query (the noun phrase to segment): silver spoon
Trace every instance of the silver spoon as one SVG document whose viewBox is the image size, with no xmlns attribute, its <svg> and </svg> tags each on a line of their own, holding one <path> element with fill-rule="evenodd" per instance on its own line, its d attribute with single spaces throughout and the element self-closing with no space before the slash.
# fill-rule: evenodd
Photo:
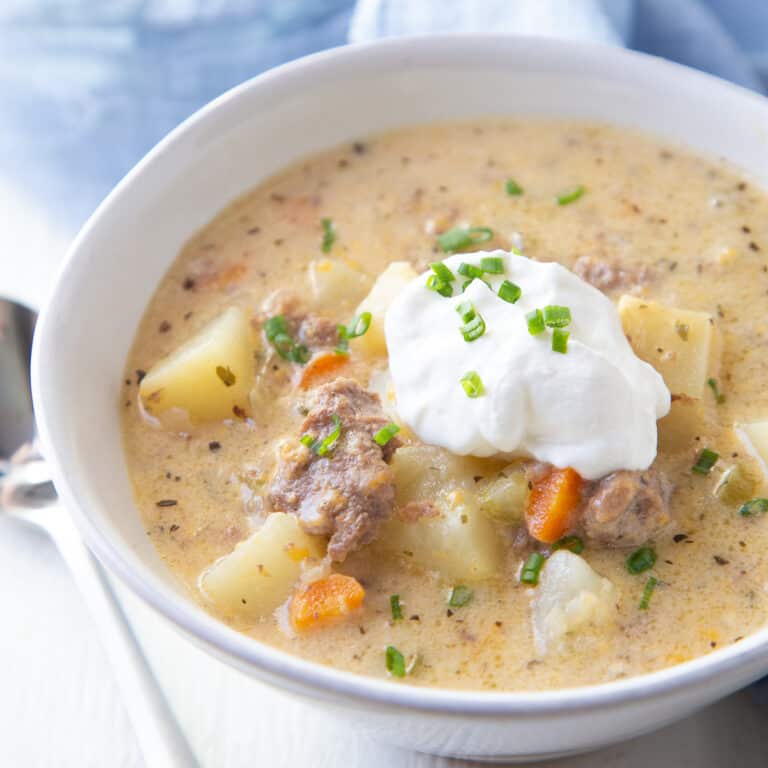
<svg viewBox="0 0 768 768">
<path fill-rule="evenodd" d="M 29 378 L 29 365 L 32 335 L 36 317 L 34 312 L 11 301 L 0 299 L 0 513 L 6 513 L 43 528 L 53 539 L 82 593 L 109 658 L 128 715 L 148 768 L 190 768 L 198 764 L 165 699 L 110 585 L 99 563 L 82 542 L 80 535 L 57 497 L 45 462 L 37 450 Z"/>
</svg>

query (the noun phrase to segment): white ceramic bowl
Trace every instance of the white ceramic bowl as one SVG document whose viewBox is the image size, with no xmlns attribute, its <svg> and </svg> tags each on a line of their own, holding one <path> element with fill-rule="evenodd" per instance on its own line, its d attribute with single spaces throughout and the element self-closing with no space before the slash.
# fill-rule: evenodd
<svg viewBox="0 0 768 768">
<path fill-rule="evenodd" d="M 160 143 L 116 188 L 94 214 L 72 245 L 52 298 L 39 321 L 33 359 L 34 400 L 45 450 L 53 465 L 55 484 L 95 553 L 112 571 L 191 639 L 248 674 L 317 700 L 383 739 L 418 750 L 454 755 L 502 759 L 545 757 L 592 748 L 648 731 L 681 717 L 768 672 L 768 629 L 700 659 L 654 673 L 593 687 L 535 693 L 491 693 L 430 690 L 355 675 L 316 665 L 257 643 L 211 618 L 185 596 L 157 555 L 134 507 L 121 446 L 118 405 L 124 362 L 140 318 L 156 286 L 187 238 L 230 201 L 271 173 L 309 153 L 407 123 L 513 114 L 595 119 L 638 128 L 730 160 L 768 187 L 768 100 L 693 70 L 623 50 L 553 40 L 484 36 L 396 39 L 324 52 L 268 72 L 231 91 L 201 110 Z"/>
</svg>

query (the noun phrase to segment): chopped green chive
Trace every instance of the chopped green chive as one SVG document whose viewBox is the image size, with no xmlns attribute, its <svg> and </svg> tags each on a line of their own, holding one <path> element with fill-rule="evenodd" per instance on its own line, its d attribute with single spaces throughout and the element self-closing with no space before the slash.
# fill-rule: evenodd
<svg viewBox="0 0 768 768">
<path fill-rule="evenodd" d="M 545 330 L 545 327 L 543 315 L 540 309 L 536 309 L 526 314 L 526 318 L 528 330 L 531 335 L 537 335 L 541 333 Z"/>
<path fill-rule="evenodd" d="M 464 323 L 470 320 L 476 315 L 475 310 L 473 304 L 469 301 L 462 301 L 455 307 L 456 311 Z"/>
<path fill-rule="evenodd" d="M 479 315 L 475 315 L 472 319 L 466 322 L 459 328 L 466 342 L 471 342 L 479 338 L 485 333 L 486 327 L 483 318 Z"/>
<path fill-rule="evenodd" d="M 432 274 L 427 278 L 426 287 L 431 290 L 432 290 L 445 297 L 451 297 L 453 294 L 453 288 L 451 283 L 441 280 L 437 274 Z"/>
<path fill-rule="evenodd" d="M 692 468 L 692 471 L 698 474 L 704 475 L 708 475 L 719 459 L 719 454 L 705 447 L 700 453 L 695 463 Z"/>
<path fill-rule="evenodd" d="M 324 456 L 334 449 L 342 432 L 341 421 L 339 417 L 335 414 L 332 414 L 332 420 L 334 424 L 334 428 L 331 432 L 320 444 L 316 451 L 318 456 Z"/>
<path fill-rule="evenodd" d="M 438 278 L 444 282 L 449 283 L 456 279 L 454 274 L 443 262 L 436 262 L 429 265 Z"/>
<path fill-rule="evenodd" d="M 355 317 L 350 325 L 346 329 L 346 335 L 348 339 L 360 337 L 365 334 L 369 329 L 372 318 L 371 312 L 362 312 L 360 315 Z"/>
<path fill-rule="evenodd" d="M 756 516 L 768 512 L 768 499 L 764 498 L 756 498 L 748 501 L 740 507 L 739 512 L 740 516 L 749 517 Z"/>
<path fill-rule="evenodd" d="M 480 315 L 476 314 L 474 307 L 470 301 L 461 301 L 455 308 L 464 323 L 459 329 L 466 341 L 471 342 L 482 336 L 485 331 L 485 325 L 484 321 Z"/>
<path fill-rule="evenodd" d="M 547 327 L 554 328 L 563 328 L 568 326 L 571 322 L 571 313 L 569 307 L 554 305 L 544 306 L 543 313 L 544 322 Z"/>
<path fill-rule="evenodd" d="M 499 288 L 498 295 L 502 300 L 513 304 L 517 302 L 521 296 L 521 290 L 519 286 L 505 279 Z"/>
<path fill-rule="evenodd" d="M 650 547 L 641 547 L 633 552 L 626 560 L 626 566 L 628 571 L 632 574 L 636 575 L 648 570 L 655 565 L 657 557 L 655 550 Z"/>
<path fill-rule="evenodd" d="M 387 646 L 385 653 L 385 662 L 387 671 L 394 677 L 403 678 L 406 673 L 406 667 L 405 660 L 401 652 L 393 646 Z"/>
<path fill-rule="evenodd" d="M 490 274 L 504 274 L 504 261 L 502 257 L 482 257 L 480 264 L 480 269 L 484 272 Z"/>
<path fill-rule="evenodd" d="M 467 605 L 471 600 L 473 596 L 473 590 L 466 586 L 462 585 L 457 585 L 453 587 L 448 600 L 448 605 L 455 608 Z"/>
<path fill-rule="evenodd" d="M 340 325 L 337 326 L 339 337 L 339 343 L 336 348 L 336 352 L 343 354 L 347 352 L 349 340 L 362 336 L 368 331 L 372 318 L 371 312 L 364 312 L 354 318 L 348 326 Z"/>
<path fill-rule="evenodd" d="M 552 544 L 552 550 L 556 551 L 561 549 L 565 549 L 575 554 L 579 554 L 583 551 L 585 546 L 583 540 L 578 536 L 574 535 L 570 535 L 561 538 Z"/>
<path fill-rule="evenodd" d="M 582 185 L 578 185 L 557 195 L 556 196 L 556 201 L 558 205 L 563 206 L 573 203 L 582 197 L 586 191 L 586 188 Z"/>
<path fill-rule="evenodd" d="M 511 178 L 507 178 L 505 185 L 505 191 L 508 196 L 518 196 L 522 195 L 524 191 L 522 187 L 514 180 Z"/>
<path fill-rule="evenodd" d="M 403 618 L 402 608 L 400 603 L 400 599 L 398 594 L 394 594 L 390 596 L 390 605 L 393 622 L 394 621 L 402 620 Z"/>
<path fill-rule="evenodd" d="M 303 345 L 298 345 L 294 344 L 289 357 L 291 361 L 301 365 L 303 365 L 309 361 L 310 357 L 310 353 L 307 347 Z"/>
<path fill-rule="evenodd" d="M 448 253 L 455 252 L 490 240 L 493 236 L 493 232 L 490 228 L 484 227 L 473 227 L 471 228 L 455 228 L 442 233 L 438 238 L 438 244 L 442 251 Z"/>
<path fill-rule="evenodd" d="M 484 271 L 482 268 L 463 262 L 458 266 L 458 273 L 471 279 L 478 278 L 482 278 Z"/>
<path fill-rule="evenodd" d="M 336 414 L 332 414 L 332 420 L 334 424 L 334 429 L 323 439 L 316 438 L 308 433 L 304 435 L 300 438 L 300 442 L 317 455 L 321 457 L 325 456 L 334 449 L 342 430 L 340 418 Z"/>
<path fill-rule="evenodd" d="M 233 386 L 236 382 L 236 377 L 229 367 L 217 366 L 216 369 L 216 374 L 224 384 L 227 387 Z"/>
<path fill-rule="evenodd" d="M 540 572 L 546 558 L 542 553 L 534 552 L 529 555 L 522 568 L 520 575 L 520 582 L 526 584 L 534 586 L 538 584 Z"/>
<path fill-rule="evenodd" d="M 566 354 L 568 347 L 568 341 L 570 333 L 560 328 L 554 328 L 552 336 L 552 350 L 562 354 Z"/>
<path fill-rule="evenodd" d="M 323 234 L 321 248 L 324 253 L 330 252 L 336 239 L 336 234 L 334 224 L 330 218 L 322 218 L 321 223 Z"/>
<path fill-rule="evenodd" d="M 649 607 L 650 601 L 654 591 L 659 581 L 655 577 L 652 576 L 647 579 L 639 605 L 640 610 L 647 610 Z"/>
<path fill-rule="evenodd" d="M 277 316 L 271 317 L 264 323 L 263 329 L 267 338 L 271 343 L 280 334 L 288 335 L 289 330 L 284 316 L 278 314 Z"/>
<path fill-rule="evenodd" d="M 383 446 L 387 445 L 392 438 L 400 431 L 400 427 L 391 421 L 390 423 L 381 428 L 374 436 L 374 440 L 378 445 Z"/>
<path fill-rule="evenodd" d="M 310 354 L 306 346 L 297 344 L 290 335 L 287 323 L 283 315 L 280 315 L 269 318 L 264 324 L 263 329 L 266 337 L 281 357 L 292 362 L 303 364 L 309 360 Z"/>
<path fill-rule="evenodd" d="M 462 378 L 460 382 L 467 396 L 474 399 L 484 394 L 484 385 L 476 371 L 468 371 Z"/>
<path fill-rule="evenodd" d="M 726 399 L 725 395 L 720 392 L 717 381 L 713 378 L 709 378 L 707 381 L 708 387 L 712 390 L 715 401 L 719 404 L 724 403 Z"/>
<path fill-rule="evenodd" d="M 271 339 L 271 340 L 274 347 L 279 354 L 286 359 L 290 359 L 290 355 L 294 346 L 293 338 L 289 335 L 285 334 L 278 334 Z"/>
<path fill-rule="evenodd" d="M 441 262 L 435 262 L 430 265 L 433 273 L 427 278 L 427 287 L 445 297 L 449 297 L 453 295 L 453 288 L 452 284 L 455 279 L 455 275 L 446 265 Z"/>
</svg>

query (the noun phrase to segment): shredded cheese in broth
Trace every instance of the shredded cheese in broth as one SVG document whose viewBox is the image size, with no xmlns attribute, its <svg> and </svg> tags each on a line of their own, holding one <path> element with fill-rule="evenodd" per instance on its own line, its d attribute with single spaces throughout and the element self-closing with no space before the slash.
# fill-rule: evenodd
<svg viewBox="0 0 768 768">
<path fill-rule="evenodd" d="M 729 167 L 625 130 L 593 124 L 520 119 L 408 127 L 306 159 L 263 183 L 225 209 L 185 245 L 148 306 L 127 362 L 121 407 L 126 457 L 147 535 L 193 597 L 227 623 L 256 639 L 326 665 L 415 685 L 531 691 L 596 683 L 662 668 L 727 646 L 763 626 L 768 616 L 768 503 L 764 477 L 768 408 L 765 380 L 768 331 L 762 310 L 768 290 L 768 196 Z M 614 303 L 634 354 L 658 371 L 672 395 L 671 412 L 659 422 L 659 452 L 648 474 L 587 480 L 569 468 L 522 464 L 506 456 L 464 457 L 424 444 L 398 414 L 388 373 L 383 317 L 405 285 L 437 262 L 474 261 L 465 253 L 522 250 L 531 263 L 556 261 L 596 287 Z M 318 495 L 324 478 L 340 476 L 362 451 L 371 455 L 371 476 L 396 485 L 394 500 L 368 488 L 370 508 L 397 510 L 380 524 L 373 540 L 332 556 L 320 513 L 308 532 L 301 510 L 289 508 L 296 478 L 314 472 L 312 511 L 339 501 Z M 448 374 L 468 412 L 492 394 L 493 378 L 473 362 Z M 639 513 L 624 527 L 606 513 L 617 493 L 639 488 Z M 369 417 L 375 409 L 352 385 L 383 394 L 384 413 Z M 445 428 L 458 436 L 465 425 L 457 415 Z M 354 382 L 338 392 L 322 389 L 338 379 Z M 288 287 L 297 296 L 299 311 L 280 293 Z M 456 336 L 465 319 L 453 310 Z M 572 355 L 575 335 L 563 347 Z"/>
</svg>

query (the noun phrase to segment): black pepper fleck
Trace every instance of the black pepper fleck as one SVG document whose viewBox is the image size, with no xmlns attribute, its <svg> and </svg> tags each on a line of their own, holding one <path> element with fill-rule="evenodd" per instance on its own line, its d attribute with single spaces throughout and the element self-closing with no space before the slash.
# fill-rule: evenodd
<svg viewBox="0 0 768 768">
<path fill-rule="evenodd" d="M 171 323 L 164 319 L 160 324 L 158 328 L 158 333 L 168 333 L 171 329 Z"/>
<path fill-rule="evenodd" d="M 211 441 L 208 443 L 208 447 L 211 452 L 215 452 L 221 449 L 221 445 L 219 441 Z"/>
<path fill-rule="evenodd" d="M 717 564 L 723 566 L 721 565 L 725 565 L 729 564 L 729 560 L 719 555 L 714 555 L 714 559 Z"/>
<path fill-rule="evenodd" d="M 190 277 L 186 277 L 182 284 L 182 289 L 189 291 L 194 290 L 196 286 L 196 282 L 194 278 Z"/>
<path fill-rule="evenodd" d="M 176 506 L 178 502 L 176 499 L 162 499 L 157 502 L 155 506 L 162 507 L 169 507 Z"/>
</svg>

